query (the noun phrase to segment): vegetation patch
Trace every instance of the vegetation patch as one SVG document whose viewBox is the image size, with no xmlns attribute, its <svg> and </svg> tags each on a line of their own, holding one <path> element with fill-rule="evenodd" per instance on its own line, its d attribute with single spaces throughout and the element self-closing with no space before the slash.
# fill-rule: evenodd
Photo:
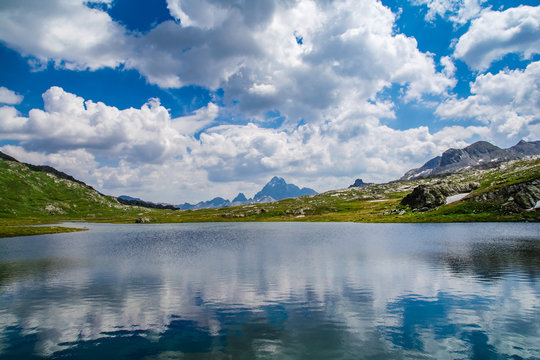
<svg viewBox="0 0 540 360">
<path fill-rule="evenodd" d="M 83 231 L 88 230 L 83 228 L 74 228 L 59 226 L 26 226 L 22 225 L 18 226 L 4 226 L 0 225 L 0 238 L 5 237 L 12 237 L 23 236 L 38 235 L 59 233 L 63 233 Z"/>
</svg>

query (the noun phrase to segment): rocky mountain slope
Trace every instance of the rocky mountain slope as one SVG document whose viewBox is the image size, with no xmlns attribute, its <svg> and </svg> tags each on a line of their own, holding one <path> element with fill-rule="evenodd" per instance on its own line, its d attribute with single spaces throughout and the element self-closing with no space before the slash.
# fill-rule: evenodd
<svg viewBox="0 0 540 360">
<path fill-rule="evenodd" d="M 525 156 L 536 155 L 540 155 L 540 141 L 530 142 L 521 141 L 510 149 L 503 149 L 484 141 L 480 141 L 473 144 L 462 149 L 448 149 L 443 154 L 432 159 L 427 162 L 420 168 L 410 170 L 401 177 L 401 180 L 409 180 L 443 174 L 454 173 L 478 166 L 490 166 L 496 163 L 524 158 Z"/>
<path fill-rule="evenodd" d="M 536 141 L 528 142 L 521 140 L 520 142 L 507 150 L 511 152 L 516 154 L 529 155 L 539 155 L 540 153 L 540 141 Z"/>
</svg>

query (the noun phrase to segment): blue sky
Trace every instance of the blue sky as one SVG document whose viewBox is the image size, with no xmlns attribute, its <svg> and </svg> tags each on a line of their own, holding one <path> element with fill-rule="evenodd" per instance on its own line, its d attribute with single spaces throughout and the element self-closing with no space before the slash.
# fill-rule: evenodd
<svg viewBox="0 0 540 360">
<path fill-rule="evenodd" d="M 522 139 L 540 140 L 540 1 L 428 0 L 382 1 L 189 0 L 3 1 L 0 7 L 0 150 L 27 162 L 53 165 L 111 195 L 128 194 L 149 200 L 173 203 L 204 200 L 214 196 L 233 197 L 240 191 L 251 197 L 273 175 L 321 191 L 347 186 L 358 177 L 370 182 L 390 181 L 450 147 L 462 147 L 480 139 L 508 148 Z"/>
</svg>

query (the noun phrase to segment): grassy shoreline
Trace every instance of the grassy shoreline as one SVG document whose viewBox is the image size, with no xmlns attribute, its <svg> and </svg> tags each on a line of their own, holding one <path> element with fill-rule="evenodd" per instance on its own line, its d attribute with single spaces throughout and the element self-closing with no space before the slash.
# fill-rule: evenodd
<svg viewBox="0 0 540 360">
<path fill-rule="evenodd" d="M 453 203 L 425 213 L 402 210 L 406 213 L 392 213 L 391 211 L 399 207 L 399 201 L 382 201 L 377 203 L 363 202 L 356 204 L 359 209 L 343 209 L 333 212 L 300 216 L 285 216 L 282 209 L 252 215 L 242 218 L 231 218 L 224 216 L 232 211 L 239 211 L 244 207 L 195 210 L 185 211 L 174 211 L 153 210 L 144 214 L 149 223 L 157 224 L 178 223 L 238 222 L 345 222 L 368 223 L 446 223 L 469 222 L 540 222 L 540 211 L 525 212 L 517 214 L 503 215 L 494 213 L 485 208 L 485 204 L 463 203 Z M 36 219 L 0 219 L 0 238 L 7 237 L 25 236 L 83 231 L 88 229 L 51 225 L 55 223 L 78 221 L 82 221 L 90 223 L 135 224 L 136 217 L 131 214 L 126 216 L 97 218 L 59 218 L 55 217 Z"/>
<path fill-rule="evenodd" d="M 21 225 L 12 225 L 6 226 L 0 225 L 0 238 L 27 236 L 62 233 L 66 233 L 84 231 L 89 230 L 84 228 L 75 228 L 60 226 L 43 226 Z"/>
</svg>

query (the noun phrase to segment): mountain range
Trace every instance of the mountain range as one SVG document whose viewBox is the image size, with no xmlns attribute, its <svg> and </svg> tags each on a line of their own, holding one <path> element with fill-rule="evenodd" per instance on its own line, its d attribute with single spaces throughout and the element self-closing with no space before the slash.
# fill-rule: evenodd
<svg viewBox="0 0 540 360">
<path fill-rule="evenodd" d="M 179 205 L 175 205 L 178 209 L 185 210 L 215 208 L 217 208 L 262 203 L 267 203 L 288 198 L 318 194 L 315 190 L 306 187 L 300 188 L 293 184 L 289 184 L 281 177 L 274 176 L 260 191 L 255 194 L 253 198 L 247 198 L 243 193 L 239 193 L 232 201 L 220 197 L 216 197 L 207 201 L 202 201 L 196 204 L 185 203 Z"/>
<path fill-rule="evenodd" d="M 402 176 L 400 180 L 408 180 L 458 172 L 474 167 L 481 166 L 494 166 L 499 163 L 505 161 L 521 159 L 527 156 L 536 155 L 540 155 L 540 141 L 527 142 L 522 140 L 512 147 L 507 149 L 502 149 L 486 141 L 479 141 L 462 149 L 456 149 L 452 148 L 447 150 L 440 156 L 438 156 L 426 162 L 422 167 L 409 170 Z"/>
</svg>

